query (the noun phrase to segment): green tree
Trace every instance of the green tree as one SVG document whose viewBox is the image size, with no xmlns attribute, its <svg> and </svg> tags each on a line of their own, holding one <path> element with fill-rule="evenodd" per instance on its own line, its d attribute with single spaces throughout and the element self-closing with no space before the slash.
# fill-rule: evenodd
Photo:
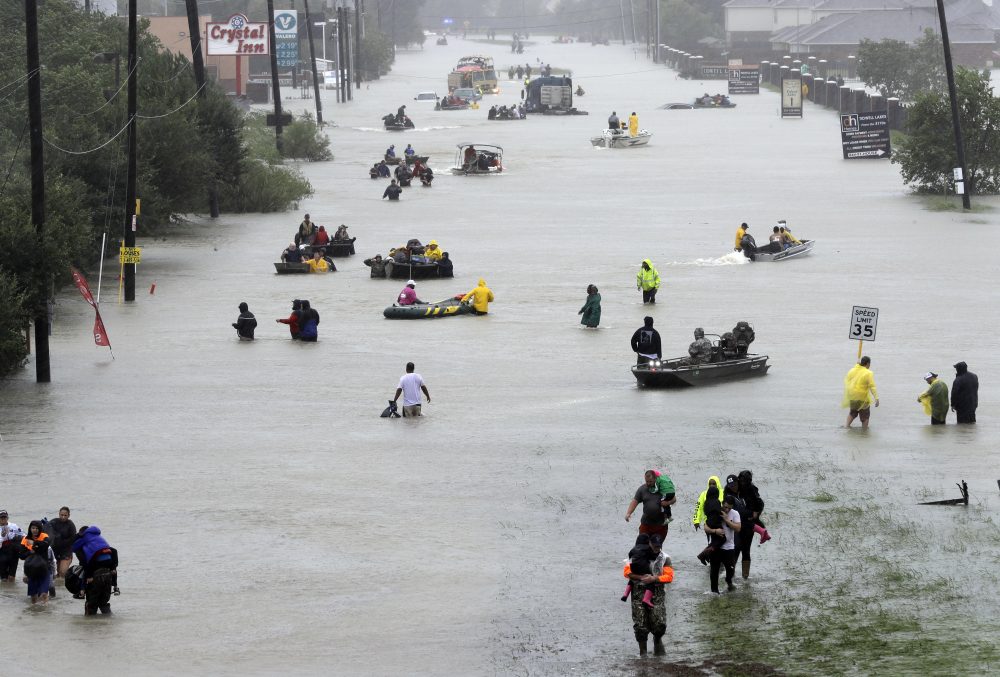
<svg viewBox="0 0 1000 677">
<path fill-rule="evenodd" d="M 918 94 L 909 111 L 905 138 L 899 142 L 894 150 L 891 162 L 899 164 L 904 182 L 919 192 L 938 193 L 953 193 L 952 169 L 958 165 L 952 129 L 950 102 L 947 95 L 937 91 L 926 91 Z M 1000 193 L 1000 100 L 994 97 L 988 71 L 979 72 L 959 67 L 956 71 L 956 85 L 958 96 L 968 175 L 967 184 L 970 193 L 987 194 Z"/>
<path fill-rule="evenodd" d="M 5 376 L 22 365 L 27 357 L 27 348 L 23 330 L 28 322 L 27 307 L 23 293 L 19 288 L 17 278 L 0 267 L 0 377 Z"/>
<path fill-rule="evenodd" d="M 877 42 L 867 39 L 860 41 L 858 52 L 858 76 L 869 86 L 880 91 L 885 97 L 897 97 L 905 101 L 912 101 L 921 92 L 929 90 L 940 91 L 944 86 L 943 49 L 941 40 L 937 33 L 928 28 L 912 46 L 902 41 L 888 39 Z"/>
<path fill-rule="evenodd" d="M 701 47 L 699 40 L 710 37 L 722 37 L 722 30 L 718 22 L 714 19 L 710 8 L 703 8 L 695 3 L 691 3 L 686 0 L 665 0 L 661 7 L 661 38 L 664 43 L 694 53 L 700 53 Z"/>
</svg>

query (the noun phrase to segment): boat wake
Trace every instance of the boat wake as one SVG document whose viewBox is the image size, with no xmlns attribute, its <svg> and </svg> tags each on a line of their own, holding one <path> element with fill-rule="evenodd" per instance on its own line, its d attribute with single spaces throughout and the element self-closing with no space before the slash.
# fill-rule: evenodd
<svg viewBox="0 0 1000 677">
<path fill-rule="evenodd" d="M 681 262 L 672 262 L 667 265 L 680 265 L 713 266 L 742 265 L 750 263 L 750 260 L 740 252 L 733 251 L 717 258 L 700 258 L 693 261 Z"/>
</svg>

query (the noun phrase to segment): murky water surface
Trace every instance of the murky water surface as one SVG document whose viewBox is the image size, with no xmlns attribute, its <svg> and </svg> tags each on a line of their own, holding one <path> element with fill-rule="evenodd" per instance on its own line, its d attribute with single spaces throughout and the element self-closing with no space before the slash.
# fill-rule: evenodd
<svg viewBox="0 0 1000 677">
<path fill-rule="evenodd" d="M 665 466 L 678 486 L 677 518 L 666 546 L 678 565 L 668 598 L 671 658 L 697 661 L 720 653 L 708 636 L 718 614 L 704 596 L 708 574 L 694 558 L 704 539 L 689 528 L 689 511 L 708 476 L 752 468 L 766 502 L 775 540 L 755 552 L 750 602 L 764 609 L 791 603 L 798 590 L 821 591 L 832 582 L 810 562 L 839 562 L 847 573 L 874 552 L 953 582 L 959 599 L 976 599 L 959 615 L 925 621 L 922 632 L 944 635 L 969 622 L 997 641 L 996 523 L 985 521 L 997 504 L 998 306 L 992 300 L 1000 236 L 996 213 L 927 212 L 886 161 L 842 161 L 836 115 L 807 104 L 804 120 L 781 121 L 774 93 L 738 98 L 736 110 L 657 110 L 725 85 L 683 81 L 627 47 L 537 44 L 523 58 L 571 68 L 590 116 L 489 123 L 488 104 L 518 99 L 512 82 L 479 111 L 439 112 L 412 99 L 419 90 L 444 91 L 448 69 L 465 53 L 488 52 L 506 72 L 508 49 L 452 39 L 452 45 L 400 53 L 394 72 L 341 106 L 323 92 L 336 161 L 302 167 L 317 192 L 295 212 L 196 220 L 145 246 L 135 305 L 116 305 L 114 283 L 105 280 L 102 310 L 117 358 L 90 344 L 91 310 L 72 289 L 59 295 L 52 346 L 53 384 L 37 386 L 31 368 L 0 388 L 3 505 L 19 525 L 70 504 L 76 524 L 99 524 L 121 552 L 121 589 L 113 621 L 84 622 L 81 606 L 62 595 L 46 612 L 26 611 L 22 584 L 0 589 L 7 643 L 24 648 L 46 637 L 45 667 L 53 673 L 92 665 L 130 674 L 599 674 L 631 669 L 634 649 L 619 567 L 635 533 L 621 518 L 646 466 Z M 747 319 L 773 366 L 767 378 L 679 392 L 639 392 L 630 373 L 629 337 L 652 313 L 667 355 L 684 355 L 694 326 L 718 334 Z M 489 317 L 424 322 L 387 322 L 381 313 L 403 285 L 370 278 L 360 259 L 412 238 L 437 239 L 455 260 L 455 280 L 420 282 L 417 293 L 430 301 L 466 291 L 483 275 L 497 296 Z M 841 380 L 857 353 L 846 332 L 852 304 L 879 307 L 878 341 L 868 346 L 882 400 L 867 434 L 842 429 Z M 360 252 L 330 276 L 275 276 L 272 266 L 304 212 L 331 228 L 348 223 Z M 966 360 L 983 381 L 977 428 L 930 428 L 916 400 L 928 369 L 950 378 L 957 360 Z M 817 244 L 814 256 L 777 265 L 741 265 L 727 257 L 736 225 L 746 220 L 760 242 L 779 217 Z M 430 154 L 438 177 L 432 189 L 410 188 L 396 205 L 380 200 L 384 184 L 366 176 L 388 143 Z M 835 495 L 837 508 L 877 509 L 914 529 L 906 544 L 872 530 L 855 542 L 815 536 L 832 526 L 811 497 L 823 489 Z M 422 420 L 379 419 L 407 360 L 414 360 L 434 399 Z M 589 145 L 611 111 L 637 114 L 654 139 L 646 148 L 608 152 Z M 502 144 L 506 171 L 496 178 L 448 176 L 457 142 Z M 286 316 L 292 298 L 309 298 L 322 315 L 318 345 L 292 343 L 275 318 Z M 637 265 L 649 256 L 665 279 L 655 308 L 643 307 L 633 285 Z M 583 331 L 576 315 L 592 282 L 604 296 L 601 328 Z M 259 320 L 256 343 L 238 343 L 230 326 L 245 299 Z M 394 135 L 379 129 L 379 117 L 405 102 L 418 130 Z M 976 506 L 966 509 L 916 507 L 917 500 L 951 497 L 966 478 Z M 974 552 L 944 546 L 957 529 L 967 529 Z M 285 105 L 300 111 L 313 103 L 292 98 Z M 846 594 L 865 597 L 865 580 Z"/>
</svg>

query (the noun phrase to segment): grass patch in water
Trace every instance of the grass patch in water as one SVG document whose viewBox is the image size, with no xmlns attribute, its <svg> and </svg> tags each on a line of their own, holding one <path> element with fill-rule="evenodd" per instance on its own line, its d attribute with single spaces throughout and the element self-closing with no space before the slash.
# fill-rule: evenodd
<svg viewBox="0 0 1000 677">
<path fill-rule="evenodd" d="M 813 496 L 809 498 L 810 501 L 818 503 L 829 503 L 837 501 L 834 495 L 826 491 L 821 490 Z"/>
<path fill-rule="evenodd" d="M 957 195 L 942 196 L 927 196 L 923 198 L 924 208 L 929 211 L 936 212 L 948 211 L 957 212 L 964 212 L 961 197 Z M 972 202 L 972 208 L 966 213 L 986 213 L 994 211 L 993 206 L 979 202 Z"/>
</svg>

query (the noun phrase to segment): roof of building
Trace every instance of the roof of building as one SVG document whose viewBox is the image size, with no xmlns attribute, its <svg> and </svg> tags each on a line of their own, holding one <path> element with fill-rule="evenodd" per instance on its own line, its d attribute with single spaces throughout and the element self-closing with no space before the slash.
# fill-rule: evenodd
<svg viewBox="0 0 1000 677">
<path fill-rule="evenodd" d="M 828 16 L 808 26 L 784 28 L 772 34 L 770 42 L 776 43 L 807 46 L 856 45 L 863 39 L 878 41 L 889 39 L 912 43 L 921 37 L 927 27 L 938 32 L 938 18 L 936 10 L 929 7 L 912 7 L 906 10 L 877 10 L 849 13 L 840 13 Z M 952 44 L 993 44 L 995 40 L 993 30 L 980 25 L 972 25 L 957 18 L 949 23 L 949 37 Z"/>
</svg>

